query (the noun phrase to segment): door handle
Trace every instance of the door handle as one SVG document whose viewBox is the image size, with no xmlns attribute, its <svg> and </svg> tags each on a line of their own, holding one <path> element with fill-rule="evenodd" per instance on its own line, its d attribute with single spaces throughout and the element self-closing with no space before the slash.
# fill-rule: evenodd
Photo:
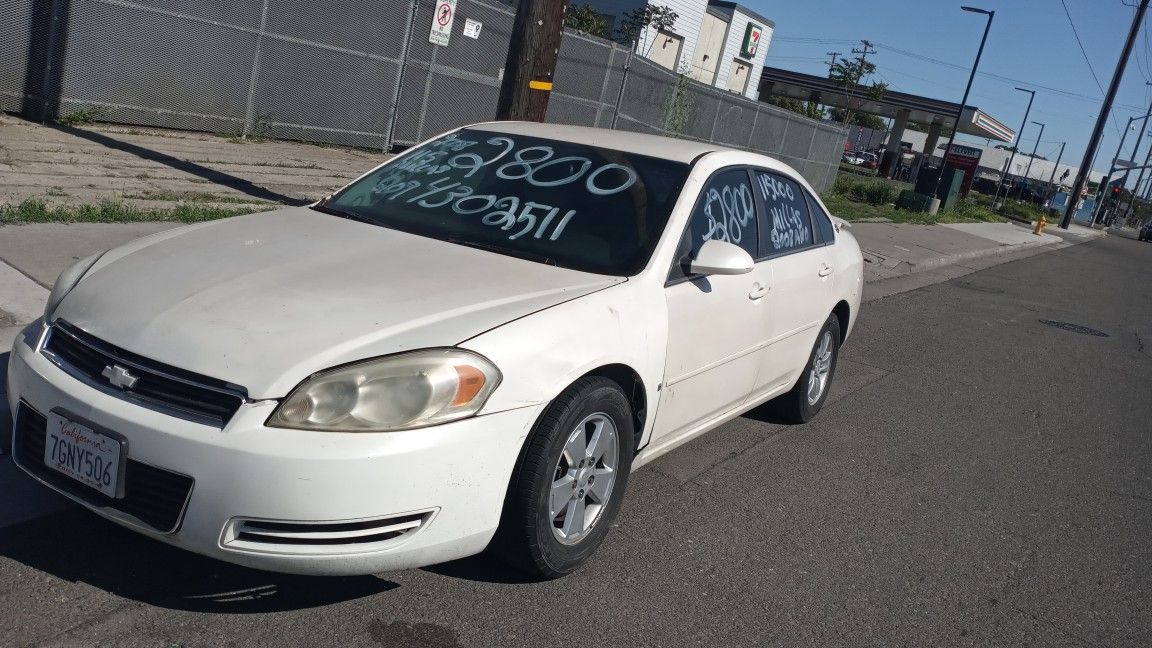
<svg viewBox="0 0 1152 648">
<path fill-rule="evenodd" d="M 752 290 L 749 292 L 748 297 L 749 299 L 754 300 L 759 299 L 763 297 L 770 291 L 769 287 L 765 286 L 761 286 L 759 283 L 755 283 Z"/>
<path fill-rule="evenodd" d="M 820 269 L 818 273 L 819 277 L 827 277 L 833 273 L 833 269 L 827 264 L 823 264 Z"/>
</svg>

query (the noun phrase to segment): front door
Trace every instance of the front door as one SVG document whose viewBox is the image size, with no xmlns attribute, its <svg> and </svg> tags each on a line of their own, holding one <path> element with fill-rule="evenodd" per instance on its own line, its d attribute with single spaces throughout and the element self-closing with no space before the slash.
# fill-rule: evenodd
<svg viewBox="0 0 1152 648">
<path fill-rule="evenodd" d="M 704 423 L 738 407 L 746 401 L 763 360 L 767 326 L 765 301 L 770 280 L 769 269 L 759 262 L 749 274 L 705 277 L 689 275 L 683 265 L 672 269 L 666 291 L 668 318 L 668 348 L 664 380 L 653 436 L 655 443 L 690 432 Z M 740 245 L 755 259 L 758 255 L 759 222 L 751 177 L 747 168 L 721 170 L 710 178 L 701 194 L 681 243 L 681 256 L 691 258 L 708 239 L 718 239 Z"/>
</svg>

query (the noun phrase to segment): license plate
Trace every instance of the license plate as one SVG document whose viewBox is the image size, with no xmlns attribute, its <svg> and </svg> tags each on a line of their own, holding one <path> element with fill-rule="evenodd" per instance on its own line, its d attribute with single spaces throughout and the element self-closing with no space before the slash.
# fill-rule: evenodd
<svg viewBox="0 0 1152 648">
<path fill-rule="evenodd" d="M 111 497 L 116 497 L 122 446 L 119 440 L 67 419 L 55 413 L 49 413 L 44 458 L 45 465 Z"/>
</svg>

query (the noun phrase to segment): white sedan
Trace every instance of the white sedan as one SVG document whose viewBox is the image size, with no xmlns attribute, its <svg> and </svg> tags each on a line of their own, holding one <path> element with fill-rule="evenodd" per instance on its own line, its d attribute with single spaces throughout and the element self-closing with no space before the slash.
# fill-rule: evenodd
<svg viewBox="0 0 1152 648">
<path fill-rule="evenodd" d="M 552 578 L 575 570 L 602 543 L 619 508 L 632 470 L 766 401 L 794 421 L 806 421 L 822 409 L 841 347 L 859 316 L 863 263 L 857 242 L 792 168 L 767 157 L 711 145 L 615 131 L 523 123 L 485 123 L 453 131 L 406 151 L 318 203 L 167 231 L 83 260 L 60 276 L 41 320 L 28 328 L 14 344 L 8 375 L 15 462 L 40 482 L 114 521 L 177 547 L 250 567 L 306 574 L 362 574 L 427 565 L 476 554 L 490 546 L 529 571 Z"/>
</svg>

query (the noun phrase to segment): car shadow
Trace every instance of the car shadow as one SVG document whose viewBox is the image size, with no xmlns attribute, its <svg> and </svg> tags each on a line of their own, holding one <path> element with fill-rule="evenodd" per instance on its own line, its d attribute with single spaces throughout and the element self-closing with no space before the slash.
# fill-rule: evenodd
<svg viewBox="0 0 1152 648">
<path fill-rule="evenodd" d="M 765 423 L 789 426 L 797 424 L 793 421 L 789 420 L 782 415 L 772 401 L 768 401 L 744 413 L 741 417 Z"/>
<path fill-rule="evenodd" d="M 422 568 L 423 571 L 451 578 L 483 583 L 521 585 L 545 582 L 549 580 L 519 570 L 505 562 L 493 547 L 490 547 L 480 554 L 445 563 L 433 565 Z"/>
<path fill-rule="evenodd" d="M 240 614 L 275 612 L 313 608 L 375 595 L 398 588 L 396 583 L 373 576 L 345 577 L 314 577 L 280 574 L 237 566 L 172 547 L 116 525 L 80 508 L 75 508 L 0 529 L 0 555 L 66 581 L 83 582 L 118 596 L 159 607 L 183 611 Z"/>
</svg>

